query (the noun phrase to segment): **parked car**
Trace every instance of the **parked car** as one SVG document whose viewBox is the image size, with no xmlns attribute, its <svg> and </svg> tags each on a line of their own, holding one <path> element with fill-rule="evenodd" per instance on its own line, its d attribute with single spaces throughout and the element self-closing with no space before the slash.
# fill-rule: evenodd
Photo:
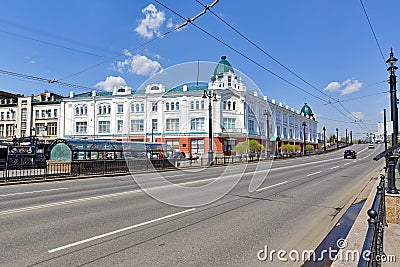
<svg viewBox="0 0 400 267">
<path fill-rule="evenodd" d="M 355 159 L 356 159 L 357 155 L 357 152 L 353 150 L 345 150 L 344 153 L 344 159 L 350 158 Z"/>
</svg>

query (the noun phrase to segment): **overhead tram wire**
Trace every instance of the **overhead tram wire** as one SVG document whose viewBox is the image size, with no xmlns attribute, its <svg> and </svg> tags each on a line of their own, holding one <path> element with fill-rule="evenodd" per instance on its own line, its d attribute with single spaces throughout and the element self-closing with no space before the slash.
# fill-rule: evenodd
<svg viewBox="0 0 400 267">
<path fill-rule="evenodd" d="M 275 62 L 293 75 L 314 89 L 320 93 L 331 99 L 336 101 L 335 99 L 318 88 L 300 76 L 271 55 L 258 45 L 243 34 L 221 17 L 211 10 L 209 10 L 211 14 L 212 14 L 220 20 L 226 25 L 243 38 Z M 333 108 L 346 117 L 348 116 L 341 111 L 337 108 L 338 107 L 332 105 Z M 194 0 L 204 7 L 207 8 L 203 3 L 198 0 Z M 348 115 L 352 115 L 352 113 L 347 110 L 342 104 L 341 106 L 350 114 Z M 327 103 L 329 104 L 336 103 L 328 101 Z"/>
<path fill-rule="evenodd" d="M 385 64 L 386 64 L 386 61 L 384 56 L 380 45 L 374 30 L 372 24 L 370 20 L 367 12 L 362 0 L 360 0 L 360 3 L 361 5 L 367 20 L 370 28 L 372 32 L 373 36 L 378 47 L 380 53 Z"/>
<path fill-rule="evenodd" d="M 320 100 L 321 101 L 326 103 L 327 101 L 324 99 L 311 93 L 300 87 L 291 82 L 279 75 L 275 73 L 259 63 L 238 50 L 207 31 L 195 24 L 191 19 L 187 19 L 183 16 L 170 8 L 164 4 L 157 0 L 153 0 L 176 15 L 185 20 L 186 20 L 185 25 L 189 23 L 190 23 L 195 27 L 207 35 L 219 42 L 244 58 L 258 66 L 272 75 L 278 78 L 286 83 L 315 98 Z"/>
<path fill-rule="evenodd" d="M 156 2 L 176 15 L 185 20 L 184 26 L 186 26 L 189 22 L 198 29 L 224 45 L 248 60 L 266 71 L 276 77 L 287 83 L 292 86 L 309 95 L 310 95 L 319 100 L 326 103 L 327 101 L 324 99 L 311 93 L 300 87 L 296 85 L 279 75 L 273 72 L 256 61 L 247 56 L 222 40 L 208 32 L 191 21 L 191 18 L 187 19 L 183 16 L 177 12 L 173 10 L 164 4 L 157 0 L 154 1 Z M 333 108 L 335 109 L 345 117 L 348 118 L 348 117 L 343 111 L 339 110 L 336 106 L 332 105 Z M 318 88 L 314 87 L 320 92 L 321 92 Z M 328 94 L 327 97 L 331 98 Z M 349 115 L 353 115 L 350 113 L 349 111 Z M 364 128 L 368 128 L 365 126 L 364 124 Z"/>
<path fill-rule="evenodd" d="M 38 39 L 31 37 L 26 36 L 19 34 L 13 33 L 0 29 L 0 32 L 12 36 L 29 40 L 33 41 L 47 45 L 68 50 L 75 52 L 92 56 L 100 58 L 106 58 L 106 57 L 93 53 L 77 49 L 61 45 L 46 41 Z"/>
<path fill-rule="evenodd" d="M 64 80 L 83 73 L 87 71 L 97 67 L 108 62 L 116 59 L 125 55 L 122 53 L 119 54 L 111 58 L 109 58 L 94 65 L 88 67 L 78 72 L 65 76 L 58 80 Z M 155 41 L 156 40 L 160 39 L 169 34 L 179 29 L 176 26 L 175 28 L 163 33 L 129 50 L 132 51 L 133 51 L 145 46 Z"/>
<path fill-rule="evenodd" d="M 18 73 L 0 69 L 0 74 L 16 77 L 20 78 L 42 82 L 50 84 L 54 84 L 65 87 L 70 88 L 75 88 L 83 90 L 94 90 L 94 88 L 84 86 L 62 82 L 58 81 L 59 80 L 53 79 L 53 80 L 35 76 Z"/>
</svg>

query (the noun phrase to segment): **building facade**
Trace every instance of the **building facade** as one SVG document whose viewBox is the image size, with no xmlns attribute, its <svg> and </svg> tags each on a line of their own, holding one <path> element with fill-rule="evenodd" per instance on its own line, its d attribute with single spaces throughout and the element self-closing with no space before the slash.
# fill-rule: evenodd
<svg viewBox="0 0 400 267">
<path fill-rule="evenodd" d="M 26 96 L 4 92 L 0 92 L 0 141 L 6 142 L 10 142 L 13 138 L 17 137 L 38 136 L 40 143 L 49 144 L 60 137 L 59 132 L 60 125 L 59 123 L 61 102 L 62 98 L 61 96 L 48 92 L 37 95 Z"/>
<path fill-rule="evenodd" d="M 264 146 L 265 150 L 273 153 L 283 144 L 294 144 L 299 146 L 299 151 L 303 150 L 305 132 L 306 143 L 317 147 L 317 123 L 309 106 L 305 104 L 300 112 L 269 99 L 259 96 L 257 92 L 250 93 L 225 57 L 221 57 L 221 61 L 217 65 L 209 83 L 191 84 L 186 84 L 172 88 L 167 88 L 162 84 L 148 84 L 144 90 L 133 90 L 128 87 L 114 88 L 114 92 L 98 92 L 94 91 L 75 95 L 73 91 L 68 98 L 64 98 L 60 104 L 59 137 L 72 138 L 105 139 L 120 140 L 154 141 L 166 143 L 188 154 L 206 154 L 209 150 L 209 130 L 210 126 L 209 113 L 211 112 L 213 151 L 218 155 L 230 155 L 234 153 L 235 146 L 246 140 L 256 140 Z"/>
</svg>

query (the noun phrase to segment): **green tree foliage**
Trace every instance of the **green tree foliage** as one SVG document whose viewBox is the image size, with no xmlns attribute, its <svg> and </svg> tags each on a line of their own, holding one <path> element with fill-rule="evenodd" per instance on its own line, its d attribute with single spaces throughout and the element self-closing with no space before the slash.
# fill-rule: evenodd
<svg viewBox="0 0 400 267">
<path fill-rule="evenodd" d="M 280 151 L 291 152 L 295 152 L 300 150 L 300 147 L 296 145 L 287 144 L 283 144 L 285 145 L 282 145 L 279 147 Z"/>
<path fill-rule="evenodd" d="M 235 152 L 240 153 L 238 154 L 252 153 L 256 153 L 261 152 L 261 151 L 263 148 L 264 147 L 255 140 L 248 140 L 244 142 L 243 142 L 234 147 Z"/>
<path fill-rule="evenodd" d="M 336 136 L 333 134 L 331 134 L 328 139 L 327 142 L 332 143 L 334 143 L 336 139 Z"/>
<path fill-rule="evenodd" d="M 309 144 L 306 145 L 306 150 L 310 151 L 314 150 L 314 146 Z"/>
</svg>

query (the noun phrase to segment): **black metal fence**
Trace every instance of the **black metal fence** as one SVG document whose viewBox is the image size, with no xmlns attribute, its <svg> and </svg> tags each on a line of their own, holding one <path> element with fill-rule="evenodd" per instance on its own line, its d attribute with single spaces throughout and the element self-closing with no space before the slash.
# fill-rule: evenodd
<svg viewBox="0 0 400 267">
<path fill-rule="evenodd" d="M 176 159 L 147 159 L 124 160 L 84 161 L 62 162 L 47 162 L 43 168 L 26 168 L 26 166 L 9 168 L 5 167 L 1 172 L 0 181 L 5 182 L 38 179 L 51 179 L 65 177 L 71 177 L 97 175 L 102 175 L 135 172 L 172 169 L 176 168 Z"/>
<path fill-rule="evenodd" d="M 381 174 L 380 177 L 380 182 L 377 188 L 377 190 L 371 209 L 368 210 L 368 217 L 369 215 L 368 224 L 369 224 L 361 255 L 359 260 L 358 267 L 382 266 L 382 262 L 381 260 L 384 255 L 383 248 L 383 243 L 384 229 L 387 225 L 386 220 L 385 193 L 385 180 L 384 182 L 385 176 Z"/>
</svg>

